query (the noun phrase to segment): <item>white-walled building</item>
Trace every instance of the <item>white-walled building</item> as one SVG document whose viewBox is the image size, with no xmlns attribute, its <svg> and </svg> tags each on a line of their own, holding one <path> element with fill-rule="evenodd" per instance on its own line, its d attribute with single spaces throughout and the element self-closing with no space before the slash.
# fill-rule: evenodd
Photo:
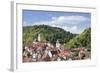
<svg viewBox="0 0 100 73">
<path fill-rule="evenodd" d="M 38 40 L 40 43 L 41 39 L 40 34 L 38 34 Z"/>
<path fill-rule="evenodd" d="M 56 48 L 60 48 L 60 44 L 58 40 L 56 42 Z"/>
</svg>

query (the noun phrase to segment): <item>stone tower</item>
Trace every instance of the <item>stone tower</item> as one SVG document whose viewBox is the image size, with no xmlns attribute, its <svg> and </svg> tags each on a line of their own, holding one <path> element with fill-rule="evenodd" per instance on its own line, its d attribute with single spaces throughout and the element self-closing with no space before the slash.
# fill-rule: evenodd
<svg viewBox="0 0 100 73">
<path fill-rule="evenodd" d="M 58 39 L 56 42 L 56 48 L 60 48 L 60 44 Z"/>
<path fill-rule="evenodd" d="M 40 42 L 41 41 L 40 34 L 38 34 L 38 41 Z"/>
</svg>

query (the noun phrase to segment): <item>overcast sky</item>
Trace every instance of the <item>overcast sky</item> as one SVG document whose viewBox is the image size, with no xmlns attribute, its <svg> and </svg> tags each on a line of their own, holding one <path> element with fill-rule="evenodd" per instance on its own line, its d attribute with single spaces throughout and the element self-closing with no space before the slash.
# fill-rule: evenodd
<svg viewBox="0 0 100 73">
<path fill-rule="evenodd" d="M 62 28 L 67 31 L 70 31 L 72 33 L 78 33 L 79 34 L 80 33 L 85 29 L 91 26 L 91 14 L 89 13 L 84 13 L 80 12 L 82 13 L 76 12 L 63 12 L 49 11 L 43 11 L 29 10 L 23 10 L 23 17 L 22 15 L 23 19 L 22 18 L 23 22 L 23 26 L 27 26 L 42 25 L 43 24 L 48 25 L 54 27 L 58 27 Z"/>
</svg>

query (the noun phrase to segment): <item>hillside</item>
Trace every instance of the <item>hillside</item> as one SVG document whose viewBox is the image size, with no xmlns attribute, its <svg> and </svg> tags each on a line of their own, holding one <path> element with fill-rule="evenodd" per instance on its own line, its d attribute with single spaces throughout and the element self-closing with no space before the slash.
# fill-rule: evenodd
<svg viewBox="0 0 100 73">
<path fill-rule="evenodd" d="M 53 27 L 45 25 L 36 25 L 34 26 L 23 26 L 23 45 L 25 45 L 29 43 L 33 42 L 34 39 L 36 39 L 38 34 L 42 34 L 41 35 L 42 42 L 47 40 L 48 41 L 54 44 L 55 44 L 58 39 L 60 42 L 61 43 L 66 43 L 71 39 L 77 35 L 75 34 L 71 34 L 73 33 L 68 32 L 63 29 L 55 27 Z"/>
<path fill-rule="evenodd" d="M 80 47 L 91 48 L 91 28 L 89 28 L 85 29 L 80 35 L 78 35 L 72 39 L 67 43 L 66 42 L 65 47 L 70 48 L 75 48 Z"/>
</svg>

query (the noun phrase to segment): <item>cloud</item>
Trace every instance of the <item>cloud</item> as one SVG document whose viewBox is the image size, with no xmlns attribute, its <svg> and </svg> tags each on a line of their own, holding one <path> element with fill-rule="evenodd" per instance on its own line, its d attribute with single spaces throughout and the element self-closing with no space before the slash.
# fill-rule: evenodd
<svg viewBox="0 0 100 73">
<path fill-rule="evenodd" d="M 70 31 L 72 33 L 78 34 L 82 32 L 80 29 L 79 30 L 77 26 L 72 26 L 70 27 L 66 26 L 61 28 L 65 29 L 63 30 Z"/>
<path fill-rule="evenodd" d="M 54 27 L 58 27 L 62 28 L 67 31 L 69 31 L 73 33 L 80 33 L 81 31 L 80 27 L 79 29 L 78 27 L 80 23 L 81 24 L 84 22 L 90 21 L 88 20 L 90 19 L 84 16 L 77 16 L 79 15 L 75 16 L 74 15 L 70 16 L 62 16 L 56 17 L 52 17 L 51 20 L 47 21 L 43 20 L 45 21 L 35 22 L 32 24 L 28 24 L 31 25 L 42 25 L 40 24 L 48 25 Z"/>
<path fill-rule="evenodd" d="M 86 17 L 82 16 L 61 16 L 59 17 L 52 17 L 53 20 L 52 21 L 53 23 L 66 24 L 78 24 L 82 22 L 90 20 Z"/>
<path fill-rule="evenodd" d="M 90 19 L 84 16 L 61 16 L 57 17 L 53 17 L 52 16 L 51 21 L 46 21 L 36 22 L 32 24 L 42 24 L 53 25 L 58 24 L 56 25 L 65 26 L 63 25 L 68 24 L 72 25 L 81 23 L 86 21 L 90 21 L 88 20 Z"/>
</svg>

